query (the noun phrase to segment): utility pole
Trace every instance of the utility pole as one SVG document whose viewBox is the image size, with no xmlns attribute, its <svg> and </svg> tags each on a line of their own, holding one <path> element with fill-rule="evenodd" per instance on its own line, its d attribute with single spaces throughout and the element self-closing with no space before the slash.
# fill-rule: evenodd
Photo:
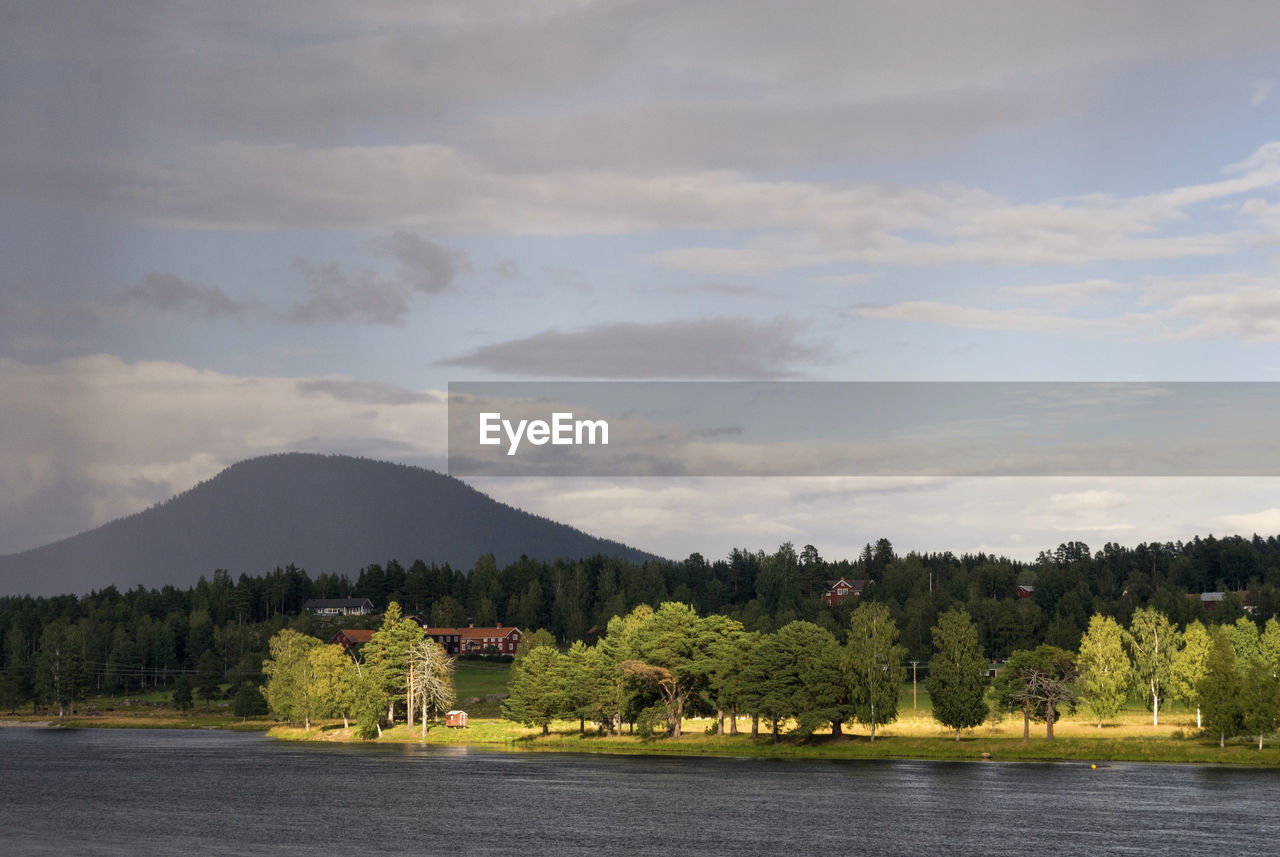
<svg viewBox="0 0 1280 857">
<path fill-rule="evenodd" d="M 917 706 L 917 666 L 919 662 L 918 660 L 913 660 L 909 662 L 912 664 L 913 678 L 913 710 L 916 710 Z"/>
</svg>

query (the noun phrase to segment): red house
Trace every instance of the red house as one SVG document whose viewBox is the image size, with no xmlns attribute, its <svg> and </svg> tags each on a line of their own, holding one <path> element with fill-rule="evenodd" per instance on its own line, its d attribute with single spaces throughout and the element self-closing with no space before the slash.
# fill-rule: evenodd
<svg viewBox="0 0 1280 857">
<path fill-rule="evenodd" d="M 358 647 L 368 643 L 375 631 L 366 629 L 344 629 L 339 631 L 327 642 L 340 645 L 350 654 Z"/>
<path fill-rule="evenodd" d="M 513 655 L 522 635 L 519 629 L 498 624 L 494 627 L 485 627 L 477 628 L 473 626 L 453 628 L 443 627 L 424 627 L 424 631 L 451 655 L 483 654 L 490 650 L 498 654 Z"/>
<path fill-rule="evenodd" d="M 826 589 L 822 597 L 825 604 L 835 607 L 847 598 L 856 598 L 860 596 L 863 590 L 871 582 L 863 580 L 855 580 L 851 581 L 843 577 L 837 580 L 828 581 Z"/>
<path fill-rule="evenodd" d="M 452 710 L 446 713 L 446 726 L 456 728 L 466 728 L 468 717 L 466 711 L 456 710 Z"/>
</svg>

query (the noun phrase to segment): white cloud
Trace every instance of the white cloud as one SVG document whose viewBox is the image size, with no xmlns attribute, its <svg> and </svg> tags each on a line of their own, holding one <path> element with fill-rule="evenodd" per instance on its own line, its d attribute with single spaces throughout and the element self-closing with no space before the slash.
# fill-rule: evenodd
<svg viewBox="0 0 1280 857">
<path fill-rule="evenodd" d="M 1279 479 L 1144 478 L 1119 480 L 1106 478 L 748 478 L 642 479 L 469 479 L 477 488 L 514 505 L 671 558 L 683 558 L 696 551 L 711 559 L 724 557 L 735 547 L 772 550 L 788 539 L 798 547 L 812 542 L 826 559 L 855 558 L 866 543 L 888 537 L 898 552 L 919 551 L 986 552 L 1030 560 L 1066 541 L 1085 541 L 1096 551 L 1109 540 L 1127 544 L 1186 540 L 1224 526 L 1214 511 L 1224 504 L 1243 504 L 1275 494 Z M 1280 534 L 1280 510 L 1272 510 L 1238 531 Z M 1061 497 L 1062 511 L 1046 508 L 1046 497 Z M 1122 508 L 1126 518 L 1114 520 Z"/>
<path fill-rule="evenodd" d="M 890 305 L 857 307 L 848 312 L 858 318 L 938 324 L 963 328 L 1039 333 L 1066 334 L 1093 338 L 1120 334 L 1133 335 L 1152 332 L 1155 328 L 1154 320 L 1138 316 L 1103 319 L 1080 318 L 1028 309 L 999 310 L 926 301 L 910 301 Z"/>
<path fill-rule="evenodd" d="M 1280 533 L 1280 508 L 1269 508 L 1260 512 L 1220 516 L 1216 522 L 1228 532 L 1249 536 L 1254 534 L 1269 535 Z"/>
</svg>

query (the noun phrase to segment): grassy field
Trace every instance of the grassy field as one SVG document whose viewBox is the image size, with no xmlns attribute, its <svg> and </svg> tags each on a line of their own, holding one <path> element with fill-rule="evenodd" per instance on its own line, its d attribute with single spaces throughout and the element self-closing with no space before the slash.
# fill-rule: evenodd
<svg viewBox="0 0 1280 857">
<path fill-rule="evenodd" d="M 1280 767 L 1280 737 L 1270 736 L 1263 752 L 1257 750 L 1256 739 L 1238 738 L 1219 749 L 1215 737 L 1197 733 L 1193 712 L 1169 710 L 1158 727 L 1151 724 L 1151 714 L 1135 704 L 1100 729 L 1083 715 L 1062 717 L 1055 726 L 1055 740 L 1044 738 L 1044 724 L 1032 723 L 1030 739 L 1022 740 L 1022 719 L 1013 717 L 963 732 L 957 743 L 954 733 L 933 720 L 923 693 L 912 710 L 909 690 L 897 721 L 879 729 L 874 743 L 864 727 L 846 728 L 842 738 L 820 733 L 804 738 L 784 735 L 776 745 L 762 723 L 760 737 L 750 738 L 750 718 L 739 718 L 739 736 L 709 735 L 715 721 L 703 718 L 686 719 L 681 739 L 602 736 L 591 729 L 580 735 L 577 722 L 553 722 L 550 736 L 541 736 L 541 730 L 490 718 L 472 717 L 467 729 L 431 728 L 424 741 L 419 730 L 402 725 L 386 731 L 381 741 L 443 745 L 460 745 L 522 751 L 735 756 L 820 759 L 902 759 L 1032 761 L 1057 761 L 1096 765 L 1127 761 L 1217 764 Z M 270 734 L 284 740 L 354 741 L 350 730 L 333 727 L 305 732 L 298 728 L 276 727 Z"/>
</svg>

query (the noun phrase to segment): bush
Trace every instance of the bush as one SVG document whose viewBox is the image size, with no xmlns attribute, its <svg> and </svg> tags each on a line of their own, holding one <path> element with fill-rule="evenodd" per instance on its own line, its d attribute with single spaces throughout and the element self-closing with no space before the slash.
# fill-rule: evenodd
<svg viewBox="0 0 1280 857">
<path fill-rule="evenodd" d="M 232 700 L 232 712 L 234 716 L 245 718 L 266 715 L 269 711 L 267 702 L 259 687 L 252 683 L 247 681 L 240 684 Z"/>
<path fill-rule="evenodd" d="M 172 703 L 175 709 L 181 712 L 189 711 L 193 706 L 193 701 L 192 688 L 188 679 L 184 676 L 180 676 L 175 683 L 172 698 Z"/>
</svg>

